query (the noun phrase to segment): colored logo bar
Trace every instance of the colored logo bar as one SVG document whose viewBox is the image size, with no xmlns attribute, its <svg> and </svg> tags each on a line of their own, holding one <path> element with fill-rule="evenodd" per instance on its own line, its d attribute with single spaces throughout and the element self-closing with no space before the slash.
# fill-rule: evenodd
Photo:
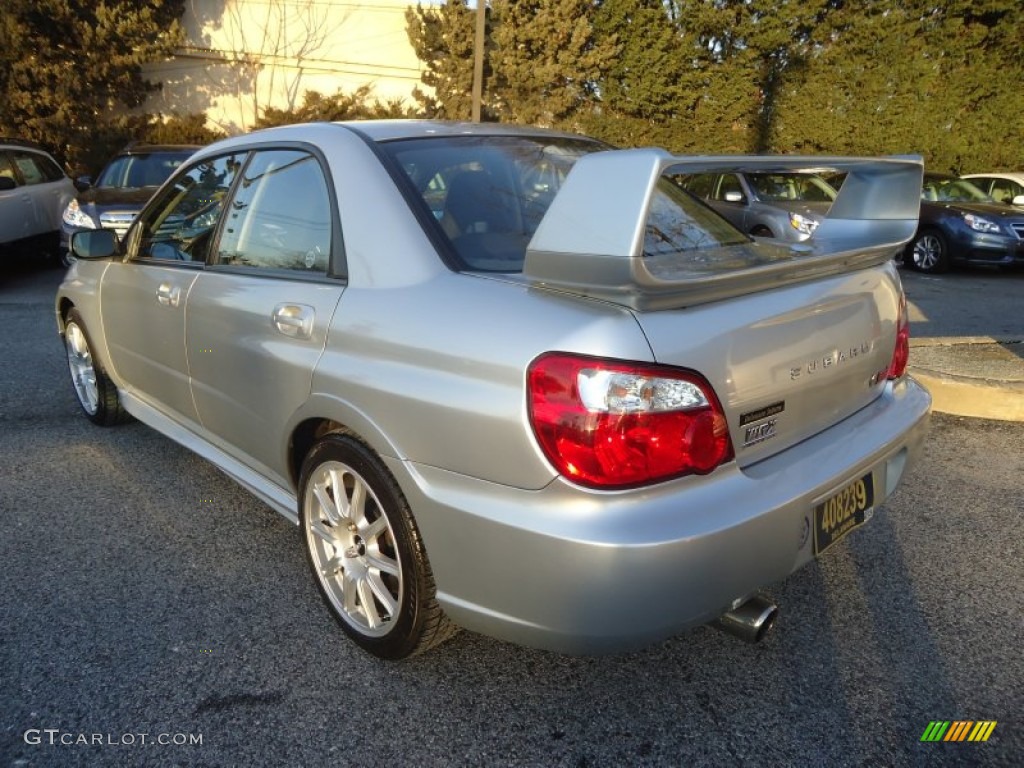
<svg viewBox="0 0 1024 768">
<path fill-rule="evenodd" d="M 937 742 L 941 741 L 954 742 L 960 742 L 964 741 L 979 742 L 988 741 L 998 721 L 931 721 L 921 737 L 920 742 Z"/>
</svg>

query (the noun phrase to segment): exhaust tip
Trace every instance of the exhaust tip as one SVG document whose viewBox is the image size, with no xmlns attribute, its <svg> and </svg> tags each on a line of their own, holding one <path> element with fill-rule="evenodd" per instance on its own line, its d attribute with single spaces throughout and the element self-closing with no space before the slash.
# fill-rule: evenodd
<svg viewBox="0 0 1024 768">
<path fill-rule="evenodd" d="M 735 608 L 726 612 L 710 624 L 715 628 L 737 637 L 748 643 L 758 643 L 768 634 L 774 625 L 779 613 L 777 605 L 764 595 L 757 594 L 751 597 Z"/>
</svg>

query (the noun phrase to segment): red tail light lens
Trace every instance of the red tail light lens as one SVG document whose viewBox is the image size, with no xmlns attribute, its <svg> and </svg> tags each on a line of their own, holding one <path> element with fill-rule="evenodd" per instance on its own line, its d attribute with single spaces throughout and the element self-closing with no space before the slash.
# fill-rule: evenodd
<svg viewBox="0 0 1024 768">
<path fill-rule="evenodd" d="M 545 454 L 560 473 L 582 485 L 606 489 L 638 486 L 692 473 L 706 474 L 733 456 L 726 420 L 720 404 L 709 384 L 698 374 L 669 367 L 633 364 L 552 352 L 533 361 L 528 372 L 528 407 L 532 427 Z"/>
<path fill-rule="evenodd" d="M 886 372 L 887 378 L 891 380 L 899 379 L 905 374 L 909 358 L 909 342 L 910 334 L 907 304 L 905 294 L 901 292 L 898 312 L 897 331 L 896 341 L 892 358 L 890 365 Z"/>
</svg>

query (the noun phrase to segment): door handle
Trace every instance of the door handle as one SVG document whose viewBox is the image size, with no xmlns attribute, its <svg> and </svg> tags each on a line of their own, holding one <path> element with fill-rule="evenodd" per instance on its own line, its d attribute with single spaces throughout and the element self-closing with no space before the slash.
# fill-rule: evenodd
<svg viewBox="0 0 1024 768">
<path fill-rule="evenodd" d="M 277 331 L 288 337 L 302 339 L 311 339 L 315 314 L 314 308 L 306 305 L 292 304 L 280 304 L 274 307 L 271 317 L 272 323 Z"/>
<path fill-rule="evenodd" d="M 158 302 L 163 305 L 173 307 L 179 306 L 181 292 L 180 287 L 169 283 L 161 283 L 158 288 L 156 294 Z"/>
</svg>

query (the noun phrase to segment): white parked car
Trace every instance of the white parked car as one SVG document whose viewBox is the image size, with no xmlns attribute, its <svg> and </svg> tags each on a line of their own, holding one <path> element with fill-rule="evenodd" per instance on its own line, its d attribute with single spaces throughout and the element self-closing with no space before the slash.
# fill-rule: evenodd
<svg viewBox="0 0 1024 768">
<path fill-rule="evenodd" d="M 970 174 L 960 177 L 969 180 L 998 203 L 1010 204 L 1016 206 L 1024 206 L 1024 172 L 992 173 Z"/>
<path fill-rule="evenodd" d="M 4 251 L 20 251 L 52 259 L 58 255 L 62 212 L 76 193 L 73 182 L 68 178 L 52 156 L 36 145 L 18 140 L 0 138 L 0 248 Z"/>
</svg>

